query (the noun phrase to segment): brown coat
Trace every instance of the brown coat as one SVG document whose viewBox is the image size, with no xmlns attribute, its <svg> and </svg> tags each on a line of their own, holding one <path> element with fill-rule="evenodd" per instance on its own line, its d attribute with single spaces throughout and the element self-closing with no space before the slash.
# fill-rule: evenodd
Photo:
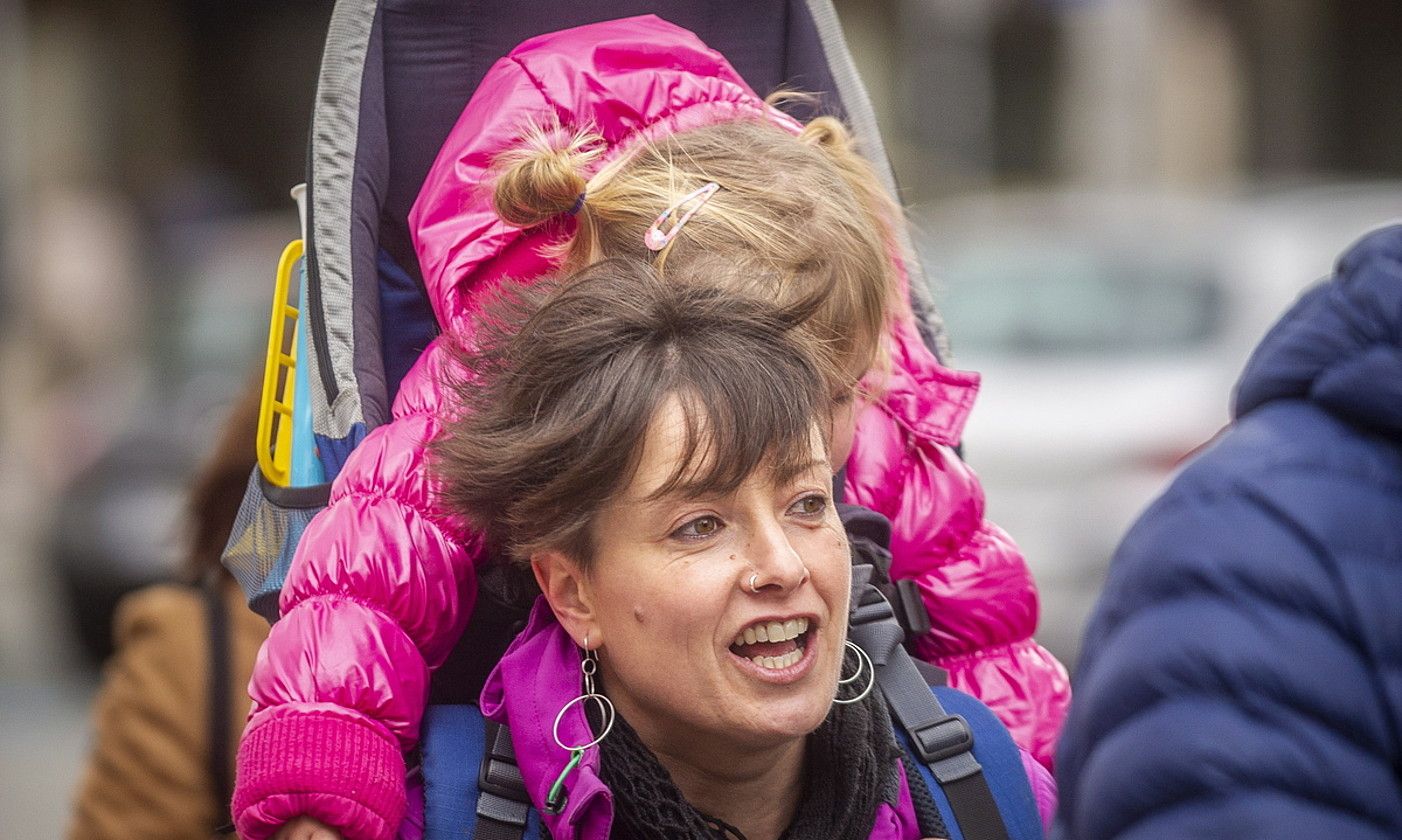
<svg viewBox="0 0 1402 840">
<path fill-rule="evenodd" d="M 94 703 L 95 742 L 83 782 L 78 789 L 70 840 L 85 840 L 209 838 L 223 815 L 209 768 L 209 632 L 205 601 L 200 589 L 161 584 L 131 594 L 120 603 L 115 622 L 116 652 L 106 667 L 104 680 Z M 229 620 L 230 697 L 228 731 L 229 779 L 233 779 L 233 762 L 250 703 L 247 690 L 252 663 L 269 629 L 265 621 L 247 609 L 236 586 L 230 584 L 223 593 Z"/>
</svg>

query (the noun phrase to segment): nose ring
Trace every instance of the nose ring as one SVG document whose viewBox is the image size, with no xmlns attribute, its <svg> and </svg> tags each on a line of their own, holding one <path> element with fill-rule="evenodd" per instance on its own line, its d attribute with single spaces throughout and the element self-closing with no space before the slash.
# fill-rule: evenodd
<svg viewBox="0 0 1402 840">
<path fill-rule="evenodd" d="M 749 587 L 752 593 L 758 594 L 756 583 L 758 576 L 757 572 L 751 575 L 749 579 Z"/>
</svg>

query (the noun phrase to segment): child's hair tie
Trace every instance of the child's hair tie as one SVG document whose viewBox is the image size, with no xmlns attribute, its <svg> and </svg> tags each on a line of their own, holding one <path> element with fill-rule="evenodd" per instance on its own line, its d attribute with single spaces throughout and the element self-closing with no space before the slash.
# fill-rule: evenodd
<svg viewBox="0 0 1402 840">
<path fill-rule="evenodd" d="M 587 191 L 581 191 L 578 195 L 572 207 L 567 211 L 569 216 L 575 216 L 582 210 L 586 200 L 587 195 Z"/>
<path fill-rule="evenodd" d="M 654 252 L 663 250 L 677 235 L 681 229 L 692 217 L 720 188 L 718 183 L 710 182 L 700 188 L 684 196 L 660 214 L 644 235 L 644 244 L 650 250 Z M 668 219 L 680 211 L 683 207 L 693 202 L 692 206 L 678 218 L 669 230 L 663 231 L 662 226 Z"/>
</svg>

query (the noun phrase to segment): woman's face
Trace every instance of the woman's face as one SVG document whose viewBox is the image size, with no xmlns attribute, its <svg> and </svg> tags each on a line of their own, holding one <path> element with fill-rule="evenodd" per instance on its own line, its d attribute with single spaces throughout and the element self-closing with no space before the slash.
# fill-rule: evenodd
<svg viewBox="0 0 1402 840">
<path fill-rule="evenodd" d="M 593 612 L 606 691 L 654 750 L 686 752 L 690 745 L 761 747 L 801 738 L 821 725 L 834 697 L 845 641 L 851 567 L 845 535 L 830 499 L 832 470 L 815 426 L 811 461 L 797 476 L 781 481 L 762 468 L 732 494 L 705 498 L 649 497 L 671 476 L 683 452 L 684 428 L 680 406 L 674 399 L 667 402 L 649 428 L 639 468 L 630 485 L 596 517 L 593 530 L 595 560 L 583 584 Z"/>
</svg>

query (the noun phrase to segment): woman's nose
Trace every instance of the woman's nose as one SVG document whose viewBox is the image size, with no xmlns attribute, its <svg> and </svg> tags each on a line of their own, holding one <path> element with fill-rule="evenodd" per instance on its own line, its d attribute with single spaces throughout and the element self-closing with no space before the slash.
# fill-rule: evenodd
<svg viewBox="0 0 1402 840">
<path fill-rule="evenodd" d="M 747 545 L 747 554 L 753 570 L 745 575 L 744 587 L 757 594 L 765 589 L 790 591 L 796 588 L 808 579 L 809 571 L 802 556 L 789 539 L 783 528 L 775 524 L 760 528 L 753 533 Z"/>
</svg>

